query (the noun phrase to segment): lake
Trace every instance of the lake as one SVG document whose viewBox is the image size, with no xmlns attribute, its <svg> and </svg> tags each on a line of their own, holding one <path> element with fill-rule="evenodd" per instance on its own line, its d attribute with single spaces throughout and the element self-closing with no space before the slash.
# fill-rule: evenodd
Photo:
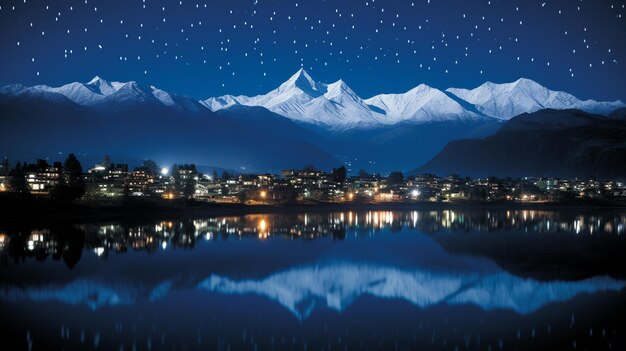
<svg viewBox="0 0 626 351">
<path fill-rule="evenodd" d="M 366 349 L 509 350 L 531 349 L 576 350 L 626 349 L 626 215 L 625 209 L 497 210 L 467 208 L 451 210 L 319 212 L 250 215 L 112 223 L 52 223 L 48 225 L 0 225 L 0 270 L 1 348 L 8 350 L 94 349 L 105 350 L 281 349 L 342 350 Z"/>
</svg>

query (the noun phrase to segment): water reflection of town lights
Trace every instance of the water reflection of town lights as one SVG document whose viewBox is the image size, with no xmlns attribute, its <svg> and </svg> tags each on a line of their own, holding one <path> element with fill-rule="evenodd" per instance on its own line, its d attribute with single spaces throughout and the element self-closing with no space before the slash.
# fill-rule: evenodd
<svg viewBox="0 0 626 351">
<path fill-rule="evenodd" d="M 260 239 L 264 239 L 268 237 L 269 236 L 269 232 L 267 223 L 264 218 L 259 221 L 257 228 L 258 230 L 258 236 Z"/>
<path fill-rule="evenodd" d="M 163 250 L 165 250 L 167 247 L 167 242 L 163 241 L 161 245 Z"/>
</svg>

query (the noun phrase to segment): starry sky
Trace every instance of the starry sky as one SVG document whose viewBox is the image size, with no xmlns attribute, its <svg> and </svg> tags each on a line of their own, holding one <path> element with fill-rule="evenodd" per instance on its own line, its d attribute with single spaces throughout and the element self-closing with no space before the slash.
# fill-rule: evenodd
<svg viewBox="0 0 626 351">
<path fill-rule="evenodd" d="M 626 0 L 499 0 L 387 0 L 332 1 L 231 0 L 226 1 L 88 0 L 66 1 L 55 0 L 0 0 L 0 85 L 14 83 L 59 85 L 73 81 L 88 82 L 95 74 L 109 80 L 132 81 L 200 99 L 227 93 L 255 95 L 274 89 L 302 66 L 317 80 L 329 83 L 343 78 L 363 99 L 379 93 L 400 93 L 422 83 L 439 88 L 456 87 L 472 88 L 486 81 L 507 82 L 523 77 L 532 79 L 552 89 L 568 91 L 579 97 L 607 100 L 626 99 Z"/>
</svg>

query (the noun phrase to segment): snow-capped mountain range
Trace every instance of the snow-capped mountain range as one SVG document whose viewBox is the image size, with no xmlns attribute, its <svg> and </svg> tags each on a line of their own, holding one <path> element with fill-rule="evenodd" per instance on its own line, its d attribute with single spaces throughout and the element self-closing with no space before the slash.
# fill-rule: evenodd
<svg viewBox="0 0 626 351">
<path fill-rule="evenodd" d="M 125 82 L 109 82 L 97 76 L 87 83 L 74 82 L 58 87 L 52 87 L 45 85 L 40 85 L 29 87 L 18 84 L 8 85 L 0 89 L 0 95 L 17 97 L 22 96 L 36 96 L 50 100 L 60 101 L 67 99 L 81 106 L 96 108 L 150 104 L 159 105 L 183 111 L 197 112 L 204 107 L 192 98 L 175 95 L 159 89 L 153 86 L 143 87 L 135 81 Z"/>
<path fill-rule="evenodd" d="M 605 115 L 625 105 L 622 101 L 600 102 L 593 100 L 581 100 L 570 94 L 562 91 L 552 91 L 534 81 L 525 78 L 521 78 L 511 83 L 498 84 L 487 82 L 474 89 L 448 88 L 446 91 L 476 106 L 477 110 L 486 115 L 501 119 L 508 119 L 523 113 L 531 113 L 543 109 L 579 109 L 587 112 Z"/>
<path fill-rule="evenodd" d="M 361 98 L 341 80 L 327 85 L 316 81 L 303 69 L 299 69 L 288 81 L 266 94 L 252 97 L 227 95 L 210 98 L 200 103 L 214 111 L 236 105 L 261 106 L 294 120 L 337 127 L 391 125 L 403 122 L 428 122 L 491 119 L 507 120 L 522 113 L 535 111 L 546 108 L 561 109 L 577 109 L 605 115 L 620 107 L 626 106 L 622 101 L 600 102 L 592 100 L 581 100 L 565 92 L 550 90 L 531 80 L 523 78 L 511 83 L 499 84 L 488 82 L 472 90 L 451 88 L 444 91 L 422 84 L 404 93 L 398 94 L 380 94 L 365 100 Z"/>
<path fill-rule="evenodd" d="M 6 96 L 36 96 L 41 98 L 61 100 L 65 98 L 79 105 L 89 107 L 99 107 L 140 104 L 155 104 L 183 111 L 197 112 L 205 108 L 215 111 L 236 105 L 260 106 L 295 121 L 341 129 L 356 127 L 372 128 L 393 125 L 403 122 L 423 123 L 428 122 L 496 120 L 506 120 L 525 112 L 530 113 L 544 108 L 561 109 L 580 109 L 588 112 L 606 115 L 618 108 L 626 106 L 622 101 L 600 102 L 593 100 L 581 100 L 570 94 L 560 91 L 553 91 L 531 80 L 522 78 L 512 83 L 499 84 L 487 82 L 474 89 L 450 88 L 444 91 L 422 84 L 404 93 L 398 94 L 381 94 L 363 100 L 342 80 L 327 84 L 316 81 L 304 69 L 300 70 L 277 88 L 265 94 L 251 97 L 227 95 L 211 98 L 201 101 L 168 93 L 153 86 L 143 87 L 136 82 L 109 82 L 97 76 L 87 83 L 74 82 L 58 87 L 42 85 L 28 87 L 17 84 L 6 86 L 0 89 L 0 94 Z"/>
</svg>

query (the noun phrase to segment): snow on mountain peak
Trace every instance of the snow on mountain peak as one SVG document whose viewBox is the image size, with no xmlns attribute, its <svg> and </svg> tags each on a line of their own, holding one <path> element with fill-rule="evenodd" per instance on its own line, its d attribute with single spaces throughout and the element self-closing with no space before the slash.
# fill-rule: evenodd
<svg viewBox="0 0 626 351">
<path fill-rule="evenodd" d="M 99 83 L 101 81 L 103 81 L 102 78 L 101 78 L 97 75 L 95 76 L 86 84 L 89 85 L 95 85 Z"/>
<path fill-rule="evenodd" d="M 114 93 L 125 83 L 115 82 L 109 82 L 96 75 L 93 79 L 85 85 L 90 88 L 94 93 L 102 95 L 105 97 Z"/>
<path fill-rule="evenodd" d="M 394 123 L 405 121 L 421 122 L 451 120 L 467 120 L 480 118 L 480 116 L 463 108 L 460 104 L 441 91 L 425 84 L 421 84 L 404 93 L 398 94 L 383 94 L 377 95 L 364 101 L 368 105 L 381 110 L 387 115 L 388 119 Z"/>
<path fill-rule="evenodd" d="M 580 109 L 590 112 L 605 114 L 620 106 L 618 102 L 597 102 L 592 100 L 582 101 L 568 93 L 560 91 L 553 91 L 530 79 L 521 78 L 513 82 L 500 84 L 487 82 L 473 89 L 448 88 L 448 92 L 474 105 L 478 111 L 492 117 L 505 120 L 520 114 L 535 112 L 541 109 L 549 108 L 556 109 Z"/>
<path fill-rule="evenodd" d="M 169 106 L 176 106 L 176 103 L 171 95 L 165 91 L 159 89 L 154 86 L 149 86 L 152 91 L 152 95 L 164 104 L 164 105 Z"/>
<path fill-rule="evenodd" d="M 198 102 L 189 98 L 177 96 L 152 86 L 145 88 L 135 81 L 123 82 L 110 82 L 97 75 L 87 83 L 74 82 L 58 87 L 52 87 L 45 85 L 41 85 L 30 87 L 23 87 L 19 89 L 13 88 L 3 88 L 2 94 L 9 95 L 8 93 L 12 91 L 12 95 L 27 93 L 31 95 L 46 93 L 54 93 L 82 106 L 102 108 L 108 106 L 134 105 L 147 103 L 160 104 L 174 109 L 198 112 L 201 108 Z M 53 95 L 45 95 L 50 97 L 51 100 Z"/>
<path fill-rule="evenodd" d="M 354 99 L 362 100 L 357 96 L 357 94 L 341 79 L 337 81 L 326 86 L 326 92 L 323 96 L 328 99 L 332 99 L 341 95 L 342 94 L 346 94 Z"/>
<path fill-rule="evenodd" d="M 251 106 L 261 106 L 291 119 L 309 123 L 326 125 L 331 127 L 342 128 L 355 125 L 366 126 L 383 122 L 385 118 L 368 107 L 358 95 L 341 80 L 331 84 L 320 83 L 313 79 L 304 69 L 300 69 L 286 81 L 277 88 L 266 94 L 252 97 L 240 96 L 225 96 L 204 100 L 202 104 L 212 109 L 226 108 L 233 105 L 239 104 Z"/>
<path fill-rule="evenodd" d="M 324 88 L 322 84 L 317 82 L 302 68 L 301 68 L 277 89 L 282 92 L 287 92 L 293 89 L 298 89 L 303 92 L 313 97 L 317 97 L 323 94 Z"/>
</svg>

